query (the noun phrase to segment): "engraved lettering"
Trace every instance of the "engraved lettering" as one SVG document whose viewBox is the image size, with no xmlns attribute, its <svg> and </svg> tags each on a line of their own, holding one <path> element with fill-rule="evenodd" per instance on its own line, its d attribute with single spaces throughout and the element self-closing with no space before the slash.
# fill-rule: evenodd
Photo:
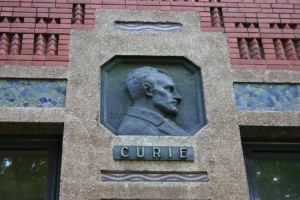
<svg viewBox="0 0 300 200">
<path fill-rule="evenodd" d="M 127 147 L 122 147 L 121 149 L 121 153 L 120 151 L 122 157 L 126 158 L 127 157 L 129 156 L 129 148 Z"/>
<path fill-rule="evenodd" d="M 160 161 L 194 161 L 194 154 L 193 149 L 192 147 L 178 146 L 127 146 L 124 145 L 120 146 L 114 146 L 113 155 L 114 153 L 114 159 L 117 160 L 137 160 L 141 161 L 145 160 Z"/>
<path fill-rule="evenodd" d="M 161 158 L 160 152 L 160 148 L 156 147 L 153 147 L 153 158 L 157 157 L 160 158 Z"/>
<path fill-rule="evenodd" d="M 183 158 L 187 158 L 187 148 L 180 148 L 180 158 L 185 159 Z"/>
<path fill-rule="evenodd" d="M 145 152 L 144 154 L 145 150 L 144 152 L 144 147 L 137 147 L 136 151 L 137 149 L 137 157 L 141 158 L 145 156 Z"/>
</svg>

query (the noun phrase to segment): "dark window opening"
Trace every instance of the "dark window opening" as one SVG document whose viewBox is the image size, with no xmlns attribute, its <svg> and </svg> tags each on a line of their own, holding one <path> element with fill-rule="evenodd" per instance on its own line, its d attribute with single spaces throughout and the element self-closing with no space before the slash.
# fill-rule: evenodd
<svg viewBox="0 0 300 200">
<path fill-rule="evenodd" d="M 250 194 L 251 200 L 280 199 L 288 199 L 299 200 L 300 198 L 300 150 L 300 143 L 268 143 L 248 142 L 244 142 L 243 147 L 247 174 Z"/>
<path fill-rule="evenodd" d="M 24 200 L 22 199 L 38 200 L 42 199 L 49 200 L 53 200 L 58 199 L 59 193 L 60 168 L 61 158 L 61 148 L 62 142 L 61 135 L 51 136 L 52 137 L 43 136 L 42 138 L 32 137 L 26 134 L 26 139 L 24 138 L 13 135 L 5 138 L 2 134 L 0 141 L 0 199 L 5 199 Z"/>
</svg>

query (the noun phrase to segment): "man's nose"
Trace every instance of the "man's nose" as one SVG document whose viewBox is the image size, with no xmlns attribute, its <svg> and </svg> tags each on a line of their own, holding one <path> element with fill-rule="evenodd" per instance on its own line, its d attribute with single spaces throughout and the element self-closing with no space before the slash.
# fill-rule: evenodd
<svg viewBox="0 0 300 200">
<path fill-rule="evenodd" d="M 178 103 L 180 103 L 182 99 L 182 97 L 178 94 L 179 93 L 175 90 L 173 94 L 173 98 L 176 99 Z"/>
</svg>

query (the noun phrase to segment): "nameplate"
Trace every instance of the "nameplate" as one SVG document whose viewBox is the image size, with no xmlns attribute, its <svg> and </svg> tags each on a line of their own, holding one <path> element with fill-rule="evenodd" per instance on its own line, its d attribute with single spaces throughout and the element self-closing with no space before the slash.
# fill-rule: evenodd
<svg viewBox="0 0 300 200">
<path fill-rule="evenodd" d="M 194 154 L 193 147 L 163 146 L 114 146 L 113 152 L 114 156 L 114 160 L 133 160 L 154 161 L 194 161 Z"/>
</svg>

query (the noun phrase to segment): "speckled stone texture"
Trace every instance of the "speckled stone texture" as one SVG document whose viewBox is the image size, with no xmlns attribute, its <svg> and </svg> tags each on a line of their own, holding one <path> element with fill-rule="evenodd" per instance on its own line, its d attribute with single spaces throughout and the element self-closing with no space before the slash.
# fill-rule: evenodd
<svg viewBox="0 0 300 200">
<path fill-rule="evenodd" d="M 61 199 L 99 199 L 103 198 L 112 199 L 248 199 L 248 192 L 239 131 L 235 118 L 236 114 L 232 83 L 230 77 L 230 67 L 225 35 L 218 33 L 202 33 L 199 21 L 199 13 L 193 12 L 126 11 L 116 10 L 102 10 L 96 12 L 96 27 L 92 30 L 74 30 L 71 34 L 71 42 L 70 67 L 68 71 L 68 82 L 66 106 L 65 110 L 66 114 L 62 168 Z M 189 137 L 116 136 L 99 123 L 100 87 L 100 66 L 116 55 L 122 55 L 135 56 L 139 55 L 152 56 L 184 56 L 201 68 L 203 79 L 207 125 L 193 136 Z M 195 153 L 195 161 L 190 163 L 186 162 L 113 161 L 112 151 L 113 145 L 193 146 Z M 114 171 L 187 172 L 207 172 L 209 181 L 204 183 L 194 183 L 166 182 L 162 183 L 144 182 L 101 182 L 101 172 L 106 170 Z M 138 22 L 169 22 L 182 24 L 182 32 L 128 32 L 115 30 L 115 21 Z"/>
<path fill-rule="evenodd" d="M 96 25 L 94 30 L 72 30 L 71 37 L 70 67 L 28 67 L 4 66 L 0 68 L 0 78 L 63 79 L 67 79 L 67 87 L 65 108 L 22 108 L 0 107 L 0 122 L 6 123 L 4 130 L 8 130 L 8 123 L 12 122 L 24 125 L 24 131 L 28 123 L 38 124 L 43 123 L 46 127 L 48 123 L 64 124 L 62 165 L 61 169 L 60 200 L 89 199 L 214 199 L 220 200 L 229 199 L 249 199 L 239 126 L 247 127 L 256 126 L 296 127 L 300 125 L 300 112 L 237 112 L 235 104 L 233 86 L 233 82 L 297 83 L 300 79 L 300 72 L 276 71 L 231 71 L 225 34 L 219 33 L 203 33 L 199 25 L 199 12 L 177 12 L 110 10 L 98 10 L 96 14 Z M 155 56 L 184 56 L 200 67 L 202 72 L 204 99 L 207 125 L 191 137 L 115 136 L 99 122 L 100 112 L 101 66 L 115 55 L 123 55 L 134 56 L 138 55 Z M 195 162 L 182 162 L 120 161 L 113 161 L 113 145 L 160 146 L 193 146 L 195 153 Z M 164 172 L 206 172 L 209 180 L 203 183 L 193 182 L 188 183 L 172 182 L 101 182 L 101 171 Z M 115 30 L 115 21 L 153 22 L 169 22 L 182 24 L 182 32 L 124 32 Z M 251 137 L 251 132 L 245 132 L 246 137 Z M 44 134 L 40 131 L 36 134 Z"/>
</svg>

